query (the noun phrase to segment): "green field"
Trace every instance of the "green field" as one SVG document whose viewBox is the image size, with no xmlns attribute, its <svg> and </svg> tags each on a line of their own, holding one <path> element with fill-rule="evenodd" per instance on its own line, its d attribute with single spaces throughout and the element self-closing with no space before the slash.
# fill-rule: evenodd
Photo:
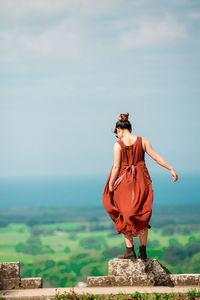
<svg viewBox="0 0 200 300">
<path fill-rule="evenodd" d="M 64 286 L 71 286 L 71 282 L 76 283 L 76 275 L 78 275 L 80 281 L 86 281 L 86 276 L 99 275 L 107 275 L 108 260 L 115 257 L 124 251 L 125 244 L 123 235 L 113 235 L 111 231 L 107 230 L 100 232 L 84 232 L 76 233 L 64 232 L 60 228 L 73 228 L 73 224 L 66 224 L 50 225 L 42 225 L 37 227 L 46 229 L 59 228 L 61 230 L 50 234 L 39 235 L 34 242 L 30 227 L 24 224 L 11 224 L 6 228 L 0 228 L 0 262 L 11 261 L 20 261 L 21 265 L 21 277 L 32 276 L 40 276 L 54 274 L 60 278 L 59 274 L 63 276 L 66 269 L 66 281 Z M 185 247 L 189 244 L 191 240 L 200 241 L 200 231 L 186 235 L 176 235 L 176 238 L 169 235 L 162 236 L 162 231 L 150 228 L 148 238 L 148 243 L 157 241 L 158 246 L 148 246 L 148 258 L 156 258 L 167 267 L 172 272 L 179 268 L 179 272 L 187 273 L 189 269 L 185 269 L 180 264 L 174 266 L 163 260 L 164 251 L 172 244 L 179 244 Z M 42 242 L 39 246 L 44 247 L 44 253 L 37 253 L 37 248 L 34 248 L 37 243 L 38 239 Z M 200 258 L 200 251 L 191 257 L 192 261 L 197 262 Z M 136 253 L 138 250 L 139 238 L 134 238 L 134 242 L 136 246 Z M 24 243 L 25 247 L 20 251 L 16 246 Z M 32 237 L 33 243 L 28 243 Z M 70 284 L 67 283 L 70 276 Z M 50 282 L 52 281 L 52 277 L 50 277 Z M 81 272 L 78 271 L 81 267 Z M 50 286 L 48 282 L 45 283 Z M 45 248 L 47 246 L 50 248 Z"/>
<path fill-rule="evenodd" d="M 21 277 L 43 277 L 43 287 L 65 287 L 74 286 L 80 281 L 86 282 L 88 276 L 108 275 L 108 261 L 118 255 L 123 253 L 125 248 L 124 234 L 118 235 L 111 220 L 105 216 L 99 214 L 98 218 L 90 218 L 93 214 L 92 211 L 85 219 L 78 222 L 78 218 L 72 222 L 61 222 L 58 217 L 58 223 L 50 224 L 43 224 L 41 218 L 35 218 L 35 223 L 31 226 L 25 223 L 11 222 L 3 227 L 0 227 L 0 262 L 20 261 L 21 271 Z M 160 226 L 155 214 L 154 219 L 156 225 L 149 230 L 148 235 L 147 252 L 148 258 L 156 258 L 173 273 L 200 273 L 200 225 L 188 221 L 188 215 L 186 214 L 186 224 L 182 223 L 177 219 L 175 224 L 161 224 Z M 139 239 L 137 236 L 134 241 L 136 252 L 138 254 Z M 31 221 L 33 224 L 33 216 L 31 216 Z M 9 220 L 12 221 L 12 214 Z"/>
</svg>

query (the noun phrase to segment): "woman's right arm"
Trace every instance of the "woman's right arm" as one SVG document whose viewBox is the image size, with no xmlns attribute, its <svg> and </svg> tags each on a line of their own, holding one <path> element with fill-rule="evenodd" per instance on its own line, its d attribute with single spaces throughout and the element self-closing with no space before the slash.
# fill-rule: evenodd
<svg viewBox="0 0 200 300">
<path fill-rule="evenodd" d="M 170 170 L 173 177 L 173 180 L 176 181 L 178 180 L 178 175 L 175 171 L 172 166 L 171 166 L 159 155 L 158 155 L 152 147 L 149 141 L 143 137 L 142 139 L 143 141 L 143 147 L 145 152 L 153 159 L 159 164 L 164 167 Z"/>
</svg>

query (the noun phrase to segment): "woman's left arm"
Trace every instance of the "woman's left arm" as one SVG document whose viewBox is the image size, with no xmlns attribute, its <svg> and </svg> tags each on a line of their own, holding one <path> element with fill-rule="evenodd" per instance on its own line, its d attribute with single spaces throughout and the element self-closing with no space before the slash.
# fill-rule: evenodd
<svg viewBox="0 0 200 300">
<path fill-rule="evenodd" d="M 121 148 L 119 144 L 119 143 L 116 142 L 114 145 L 113 149 L 114 151 L 114 163 L 113 165 L 111 177 L 109 183 L 109 189 L 111 193 L 113 190 L 113 186 L 116 179 L 118 175 L 120 170 L 121 158 Z"/>
</svg>

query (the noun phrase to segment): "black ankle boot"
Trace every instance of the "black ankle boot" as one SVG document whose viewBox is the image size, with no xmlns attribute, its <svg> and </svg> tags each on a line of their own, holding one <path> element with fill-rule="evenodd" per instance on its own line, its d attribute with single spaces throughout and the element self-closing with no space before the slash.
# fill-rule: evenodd
<svg viewBox="0 0 200 300">
<path fill-rule="evenodd" d="M 123 259 L 129 259 L 133 260 L 137 258 L 136 255 L 134 248 L 134 244 L 132 247 L 127 247 L 126 245 L 126 249 L 124 254 L 122 255 L 118 255 L 117 259 L 118 258 Z"/>
<path fill-rule="evenodd" d="M 146 245 L 142 245 L 139 247 L 139 251 L 138 258 L 141 259 L 147 259 L 146 249 Z"/>
</svg>

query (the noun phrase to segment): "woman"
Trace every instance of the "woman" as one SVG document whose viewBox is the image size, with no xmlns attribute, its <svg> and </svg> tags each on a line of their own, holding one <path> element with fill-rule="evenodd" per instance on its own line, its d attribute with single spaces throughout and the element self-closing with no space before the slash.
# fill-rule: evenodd
<svg viewBox="0 0 200 300">
<path fill-rule="evenodd" d="M 145 152 L 159 164 L 169 170 L 173 177 L 174 182 L 178 180 L 178 176 L 174 169 L 160 156 L 153 150 L 149 141 L 143 137 L 138 136 L 131 134 L 132 130 L 132 126 L 128 119 L 129 113 L 125 114 L 121 114 L 116 124 L 114 132 L 119 139 L 114 145 L 114 163 L 108 176 L 102 197 L 103 206 L 115 224 L 115 228 L 118 234 L 124 233 L 126 248 L 124 255 L 119 255 L 118 258 L 125 258 L 136 259 L 136 254 L 134 249 L 133 240 L 133 236 L 139 236 L 140 240 L 139 254 L 137 258 L 145 259 L 147 258 L 146 247 L 148 231 L 151 227 L 149 223 L 152 213 L 153 194 L 152 181 L 145 163 Z"/>
</svg>

